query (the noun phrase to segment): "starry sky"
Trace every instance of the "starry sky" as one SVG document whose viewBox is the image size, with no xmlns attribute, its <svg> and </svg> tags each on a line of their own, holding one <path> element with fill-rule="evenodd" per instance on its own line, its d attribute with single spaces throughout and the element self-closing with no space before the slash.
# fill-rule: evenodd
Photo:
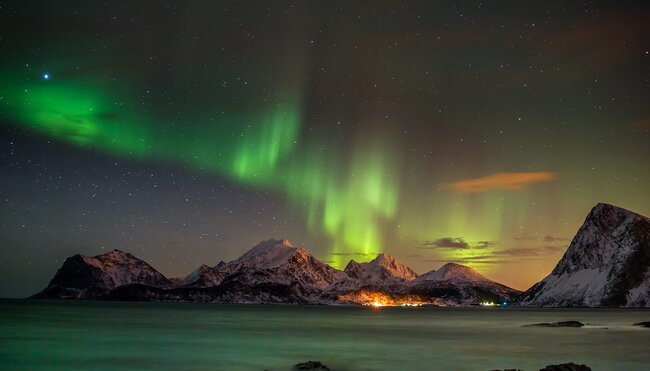
<svg viewBox="0 0 650 371">
<path fill-rule="evenodd" d="M 524 290 L 550 272 L 589 211 L 597 202 L 607 202 L 650 216 L 650 25 L 650 4 L 645 1 L 531 2 L 415 1 L 203 2 L 195 1 L 27 2 L 8 1 L 0 7 L 0 297 L 25 297 L 43 288 L 66 257 L 78 253 L 96 255 L 118 247 L 144 259 L 169 277 L 184 276 L 199 265 L 234 259 L 263 239 L 286 238 L 339 269 L 351 259 L 366 262 L 385 250 L 423 274 L 449 261 L 469 265 L 494 280 Z"/>
</svg>

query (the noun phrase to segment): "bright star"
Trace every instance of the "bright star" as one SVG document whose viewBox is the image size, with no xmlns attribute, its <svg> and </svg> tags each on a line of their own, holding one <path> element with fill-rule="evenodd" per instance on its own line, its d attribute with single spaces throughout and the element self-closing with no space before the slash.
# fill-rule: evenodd
<svg viewBox="0 0 650 371">
<path fill-rule="evenodd" d="M 49 76 L 50 77 L 48 73 L 44 73 L 43 75 L 43 79 L 45 80 L 49 80 Z"/>
</svg>

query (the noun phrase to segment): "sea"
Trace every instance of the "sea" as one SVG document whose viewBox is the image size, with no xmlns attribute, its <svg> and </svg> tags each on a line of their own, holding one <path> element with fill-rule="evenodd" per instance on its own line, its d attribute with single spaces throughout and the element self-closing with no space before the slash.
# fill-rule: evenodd
<svg viewBox="0 0 650 371">
<path fill-rule="evenodd" d="M 21 300 L 0 300 L 0 370 L 291 370 L 295 364 L 317 360 L 332 370 L 483 370 L 506 369 L 538 370 L 546 365 L 570 362 L 589 365 L 593 370 L 650 370 L 650 329 L 632 325 L 637 322 L 650 321 L 650 311 L 635 309 L 528 309 L 501 307 L 444 308 L 436 307 L 391 307 L 216 304 Z M 568 320 L 580 321 L 587 325 L 581 328 L 544 328 L 523 326 L 529 324 Z"/>
</svg>

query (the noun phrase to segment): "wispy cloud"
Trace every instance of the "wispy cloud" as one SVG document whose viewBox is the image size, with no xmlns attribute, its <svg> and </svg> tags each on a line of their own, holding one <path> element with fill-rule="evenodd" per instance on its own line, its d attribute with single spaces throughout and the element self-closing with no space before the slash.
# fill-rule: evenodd
<svg viewBox="0 0 650 371">
<path fill-rule="evenodd" d="M 539 237 L 527 235 L 523 235 L 525 236 L 514 237 L 513 240 L 522 241 L 534 241 L 539 239 Z"/>
<path fill-rule="evenodd" d="M 564 249 L 560 247 L 549 245 L 544 245 L 532 247 L 520 247 L 508 248 L 500 250 L 471 250 L 470 244 L 463 248 L 457 247 L 450 255 L 443 258 L 435 257 L 437 258 L 428 261 L 437 263 L 440 262 L 452 262 L 462 264 L 475 266 L 501 264 L 521 262 L 524 259 L 543 259 L 551 255 L 564 251 Z M 476 255 L 465 256 L 468 252 Z M 453 249 L 452 247 L 442 247 L 444 248 Z"/>
<path fill-rule="evenodd" d="M 477 266 L 486 265 L 503 264 L 512 263 L 515 261 L 491 255 L 484 256 L 478 256 L 461 258 L 441 259 L 431 259 L 427 261 L 437 263 L 446 263 L 450 262 L 465 265 L 470 265 Z"/>
<path fill-rule="evenodd" d="M 496 256 L 504 256 L 527 257 L 531 257 L 547 255 L 557 252 L 562 250 L 562 248 L 555 246 L 539 246 L 537 247 L 522 247 L 510 248 L 502 250 L 495 251 L 492 253 Z"/>
<path fill-rule="evenodd" d="M 550 242 L 548 243 L 557 242 L 567 241 L 569 239 L 565 237 L 561 237 L 546 235 L 543 239 L 544 242 Z"/>
<path fill-rule="evenodd" d="M 332 252 L 331 255 L 342 256 L 375 256 L 372 254 L 367 254 L 359 252 Z"/>
<path fill-rule="evenodd" d="M 447 184 L 447 188 L 451 189 L 458 192 L 467 193 L 481 193 L 493 190 L 520 190 L 525 188 L 529 184 L 554 181 L 558 178 L 559 174 L 554 172 L 509 172 L 507 173 L 498 173 L 489 175 L 484 177 L 462 180 Z"/>
<path fill-rule="evenodd" d="M 643 118 L 639 118 L 629 121 L 628 124 L 631 128 L 636 129 L 646 130 L 650 129 L 650 117 L 641 117 Z"/>
<path fill-rule="evenodd" d="M 519 256 L 537 256 L 541 255 L 539 249 L 535 248 L 527 248 L 521 247 L 519 248 L 512 248 L 503 250 L 495 251 L 494 254 L 496 255 Z"/>
<path fill-rule="evenodd" d="M 569 240 L 570 239 L 566 237 L 556 236 L 547 235 L 543 237 L 533 236 L 528 235 L 524 235 L 522 236 L 514 237 L 513 240 L 520 241 L 536 241 L 541 239 L 542 241 L 550 243 L 557 242 L 561 242 Z"/>
<path fill-rule="evenodd" d="M 556 246 L 543 246 L 542 248 L 548 252 L 551 253 L 560 252 L 558 251 L 563 251 L 564 249 L 560 247 Z"/>
<path fill-rule="evenodd" d="M 463 237 L 444 237 L 434 240 L 424 241 L 421 245 L 428 248 L 447 249 L 483 249 L 494 246 L 496 243 L 493 241 L 482 241 L 470 242 L 466 241 Z"/>
</svg>

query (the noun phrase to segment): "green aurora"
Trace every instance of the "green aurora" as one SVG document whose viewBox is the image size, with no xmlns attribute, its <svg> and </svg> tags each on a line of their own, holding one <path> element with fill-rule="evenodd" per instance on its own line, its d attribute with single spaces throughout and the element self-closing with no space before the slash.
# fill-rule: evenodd
<svg viewBox="0 0 650 371">
<path fill-rule="evenodd" d="M 197 170 L 223 176 L 250 187 L 283 192 L 292 204 L 306 206 L 308 228 L 312 231 L 327 233 L 332 242 L 332 265 L 342 268 L 347 262 L 342 252 L 353 251 L 372 256 L 380 252 L 383 241 L 381 227 L 383 222 L 397 214 L 398 181 L 391 176 L 392 164 L 380 148 L 358 149 L 349 162 L 350 177 L 341 178 L 323 168 L 327 160 L 322 152 L 298 153 L 296 144 L 300 135 L 302 114 L 299 90 L 286 94 L 270 107 L 263 109 L 254 117 L 229 113 L 217 121 L 194 122 L 161 131 L 152 117 L 148 117 L 126 103 L 117 107 L 112 102 L 130 100 L 124 94 L 98 82 L 86 81 L 82 84 L 66 81 L 44 79 L 25 84 L 8 81 L 3 82 L 4 112 L 9 120 L 37 133 L 88 150 L 99 151 L 110 155 L 185 165 Z"/>
</svg>

